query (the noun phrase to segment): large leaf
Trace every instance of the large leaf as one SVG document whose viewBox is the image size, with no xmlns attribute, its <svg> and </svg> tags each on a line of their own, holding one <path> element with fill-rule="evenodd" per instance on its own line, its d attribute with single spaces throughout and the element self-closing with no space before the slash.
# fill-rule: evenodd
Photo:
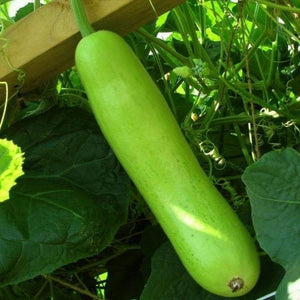
<svg viewBox="0 0 300 300">
<path fill-rule="evenodd" d="M 206 300 L 220 300 L 225 298 L 210 293 L 202 288 L 189 276 L 169 242 L 162 245 L 155 253 L 152 259 L 152 271 L 140 300 L 183 300 L 193 300 L 197 299 Z M 271 262 L 266 256 L 262 260 L 262 266 L 261 275 L 255 288 L 251 292 L 244 296 L 240 297 L 226 298 L 227 299 L 253 300 L 263 296 L 273 291 L 277 286 L 282 277 L 283 272 L 280 266 Z"/>
<path fill-rule="evenodd" d="M 190 300 L 201 299 L 206 300 L 210 298 L 204 298 L 205 291 L 200 288 L 187 273 L 174 250 L 169 242 L 162 245 L 155 253 L 152 259 L 152 271 L 141 297 L 141 300 L 166 300 L 164 299 L 173 300 L 183 300 L 181 299 Z"/>
<path fill-rule="evenodd" d="M 25 157 L 24 168 L 26 172 L 26 177 L 41 178 L 58 178 L 75 186 L 97 195 L 102 195 L 109 194 L 117 196 L 119 195 L 127 197 L 128 193 L 129 180 L 100 131 L 92 115 L 80 109 L 61 109 L 51 111 L 35 118 L 24 120 L 9 130 L 6 135 L 10 137 L 20 146 L 25 153 Z"/>
<path fill-rule="evenodd" d="M 253 221 L 258 240 L 261 246 L 269 255 L 274 261 L 280 264 L 286 269 L 287 273 L 284 281 L 281 285 L 278 299 L 296 299 L 286 295 L 281 297 L 284 283 L 289 284 L 288 278 L 295 280 L 300 278 L 300 268 L 296 264 L 300 259 L 300 222 L 299 218 L 300 212 L 300 153 L 290 148 L 288 148 L 281 152 L 271 152 L 264 155 L 259 161 L 247 168 L 243 176 L 243 180 L 246 185 L 247 192 L 251 201 Z M 285 290 L 288 291 L 287 285 Z"/>
<path fill-rule="evenodd" d="M 77 109 L 65 109 L 61 110 L 52 110 L 35 118 L 26 119 L 7 131 L 4 135 L 15 141 L 25 153 L 24 176 L 19 179 L 16 186 L 11 190 L 10 200 L 0 204 L 0 285 L 2 286 L 26 280 L 37 275 L 50 272 L 61 266 L 98 253 L 111 242 L 120 225 L 125 221 L 127 213 L 129 182 L 127 175 L 123 172 L 118 162 L 100 132 L 92 115 Z"/>
<path fill-rule="evenodd" d="M 285 276 L 284 277 L 277 290 L 277 293 L 276 298 L 278 299 L 295 300 L 299 300 L 300 298 L 300 278 L 299 274 L 300 266 L 300 259 L 298 259 L 287 271 Z"/>
<path fill-rule="evenodd" d="M 8 200 L 9 196 L 9 191 L 11 187 L 15 185 L 15 180 L 23 174 L 22 163 L 23 165 L 23 154 L 20 148 L 11 141 L 4 139 L 0 139 L 0 202 Z"/>
</svg>

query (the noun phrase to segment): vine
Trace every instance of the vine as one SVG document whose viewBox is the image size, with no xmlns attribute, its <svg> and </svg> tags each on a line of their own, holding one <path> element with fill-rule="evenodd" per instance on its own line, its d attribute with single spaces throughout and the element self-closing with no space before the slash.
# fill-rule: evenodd
<svg viewBox="0 0 300 300">
<path fill-rule="evenodd" d="M 8 102 L 8 86 L 7 82 L 1 82 L 0 80 L 0 85 L 4 85 L 5 89 L 5 98 L 3 106 L 2 116 L 0 122 L 0 132 L 3 125 L 6 113 Z"/>
</svg>

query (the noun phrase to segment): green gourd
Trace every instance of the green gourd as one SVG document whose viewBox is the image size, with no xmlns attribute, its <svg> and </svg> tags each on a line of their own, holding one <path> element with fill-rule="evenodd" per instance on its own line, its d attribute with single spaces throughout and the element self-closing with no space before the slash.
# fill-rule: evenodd
<svg viewBox="0 0 300 300">
<path fill-rule="evenodd" d="M 75 58 L 77 69 L 88 96 L 93 113 L 103 133 L 119 160 L 142 195 L 168 237 L 182 262 L 189 273 L 202 287 L 215 294 L 227 297 L 239 296 L 249 292 L 257 282 L 260 266 L 257 250 L 251 237 L 237 216 L 227 202 L 217 190 L 202 169 L 184 137 L 163 96 L 127 43 L 118 35 L 109 31 L 98 31 L 83 38 L 77 46 Z"/>
</svg>

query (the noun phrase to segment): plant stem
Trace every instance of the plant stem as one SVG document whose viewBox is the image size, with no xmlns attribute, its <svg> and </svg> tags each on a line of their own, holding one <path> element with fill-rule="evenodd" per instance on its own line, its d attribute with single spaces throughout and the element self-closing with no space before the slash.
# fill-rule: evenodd
<svg viewBox="0 0 300 300">
<path fill-rule="evenodd" d="M 88 296 L 93 299 L 99 300 L 102 299 L 93 294 L 87 290 L 82 289 L 74 285 L 64 281 L 58 278 L 54 277 L 50 275 L 44 275 L 44 276 L 46 279 L 54 281 L 66 287 L 76 291 L 84 295 Z"/>
<path fill-rule="evenodd" d="M 34 10 L 38 9 L 41 5 L 40 0 L 34 0 Z"/>
<path fill-rule="evenodd" d="M 9 98 L 8 95 L 8 86 L 7 82 L 0 82 L 0 86 L 2 83 L 5 87 L 5 97 L 4 106 L 1 119 L 0 122 L 0 132 L 1 130 L 2 126 L 4 122 L 5 117 L 8 103 Z"/>
<path fill-rule="evenodd" d="M 192 65 L 189 59 L 184 56 L 180 54 L 175 50 L 159 39 L 146 31 L 144 28 L 141 28 L 137 30 L 138 33 L 143 36 L 146 40 L 151 42 L 155 44 L 166 51 L 177 59 L 183 64 L 191 67 Z"/>
<path fill-rule="evenodd" d="M 264 4 L 269 7 L 275 8 L 280 10 L 287 11 L 294 13 L 300 13 L 300 8 L 292 7 L 284 5 L 281 5 L 270 1 L 260 0 L 255 0 L 255 2 L 257 2 L 261 4 Z"/>
<path fill-rule="evenodd" d="M 150 44 L 149 45 L 149 46 L 153 54 L 153 56 L 157 64 L 159 70 L 161 74 L 161 78 L 162 78 L 165 89 L 165 91 L 169 99 L 169 103 L 174 116 L 175 116 L 176 120 L 178 119 L 176 108 L 176 106 L 174 102 L 174 100 L 170 91 L 170 89 L 169 85 L 167 81 L 164 77 L 164 70 L 159 57 L 156 52 L 154 47 Z"/>
<path fill-rule="evenodd" d="M 88 20 L 84 7 L 82 0 L 70 0 L 72 9 L 75 15 L 75 18 L 80 31 L 82 36 L 83 37 L 87 36 L 95 32 Z"/>
<path fill-rule="evenodd" d="M 225 84 L 221 83 L 220 83 L 218 91 L 218 93 L 209 110 L 202 124 L 202 127 L 206 129 L 208 129 L 217 112 L 219 108 L 223 103 L 226 92 L 226 88 Z"/>
<path fill-rule="evenodd" d="M 283 31 L 291 38 L 298 43 L 300 43 L 300 38 L 299 40 L 298 35 L 296 35 L 288 29 L 287 28 L 284 24 L 280 24 L 275 17 L 271 14 L 270 13 L 267 9 L 261 6 L 260 9 L 262 9 L 267 16 L 273 21 L 273 23 Z"/>
<path fill-rule="evenodd" d="M 8 25 L 9 24 L 13 24 L 14 22 L 14 20 L 10 17 L 8 12 L 7 3 L 6 4 L 0 5 L 0 26 L 1 24 L 0 34 Z"/>
<path fill-rule="evenodd" d="M 33 300 L 38 299 L 40 295 L 48 284 L 49 282 L 46 280 L 45 280 L 41 287 L 38 291 L 33 298 Z"/>
<path fill-rule="evenodd" d="M 174 20 L 177 27 L 180 33 L 184 44 L 187 50 L 188 54 L 191 59 L 196 58 L 194 55 L 194 52 L 192 48 L 188 37 L 189 35 L 189 29 L 187 23 L 186 17 L 184 13 L 182 11 L 181 7 L 177 7 L 173 9 L 174 13 Z"/>
<path fill-rule="evenodd" d="M 248 165 L 248 166 L 252 164 L 253 162 L 252 158 L 251 157 L 248 152 L 247 145 L 246 147 L 246 142 L 243 136 L 240 128 L 238 124 L 234 123 L 233 122 L 233 127 L 237 136 L 238 140 L 240 144 L 241 150 L 243 154 Z M 233 108 L 230 100 L 228 98 L 227 104 L 230 114 L 234 113 L 233 112 Z"/>
<path fill-rule="evenodd" d="M 239 72 L 245 65 L 246 61 L 246 59 L 250 60 L 253 55 L 254 55 L 258 48 L 267 36 L 267 32 L 265 31 L 263 31 L 258 38 L 256 42 L 250 49 L 246 54 L 242 60 L 235 66 L 235 74 Z M 230 76 L 226 79 L 231 79 L 231 76 Z"/>
<path fill-rule="evenodd" d="M 103 268 L 106 264 L 106 263 L 115 258 L 119 256 L 128 250 L 132 250 L 141 249 L 140 245 L 121 245 L 116 251 L 116 252 L 111 255 L 104 258 L 102 258 L 96 261 L 94 261 L 85 265 L 75 269 L 74 272 L 72 270 L 72 273 L 77 273 L 83 272 L 89 269 L 94 267 Z"/>
<path fill-rule="evenodd" d="M 195 54 L 197 57 L 201 57 L 201 50 L 199 46 L 199 44 L 200 44 L 198 39 L 194 21 L 192 15 L 190 8 L 187 4 L 188 3 L 183 3 L 181 7 L 186 20 L 186 29 L 188 32 L 192 40 L 192 44 L 194 49 Z"/>
<path fill-rule="evenodd" d="M 213 119 L 212 121 L 211 119 L 211 126 L 215 126 L 227 124 L 233 124 L 231 123 L 239 124 L 243 124 L 247 123 L 251 121 L 251 116 L 244 114 L 242 115 L 231 115 L 223 117 Z M 255 116 L 256 120 L 259 120 L 268 117 L 267 115 L 261 114 L 256 114 Z"/>
</svg>

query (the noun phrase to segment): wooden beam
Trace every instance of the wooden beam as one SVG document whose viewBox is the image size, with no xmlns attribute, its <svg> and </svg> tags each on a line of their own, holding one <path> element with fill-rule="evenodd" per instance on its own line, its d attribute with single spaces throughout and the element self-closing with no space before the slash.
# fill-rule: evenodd
<svg viewBox="0 0 300 300">
<path fill-rule="evenodd" d="M 74 54 L 75 48 L 80 38 L 77 25 L 68 0 L 54 0 L 7 28 L 0 37 L 0 81 L 6 81 L 9 85 L 9 94 L 13 94 L 20 82 L 16 68 L 25 72 L 24 82 L 22 90 L 26 92 L 64 71 L 74 64 Z M 118 33 L 123 36 L 133 31 L 139 27 L 154 19 L 158 16 L 186 0 L 150 0 L 116 0 L 84 0 L 88 18 L 96 30 L 103 29 L 111 30 Z M 0 102 L 4 100 L 3 93 L 3 89 L 1 89 Z"/>
</svg>

